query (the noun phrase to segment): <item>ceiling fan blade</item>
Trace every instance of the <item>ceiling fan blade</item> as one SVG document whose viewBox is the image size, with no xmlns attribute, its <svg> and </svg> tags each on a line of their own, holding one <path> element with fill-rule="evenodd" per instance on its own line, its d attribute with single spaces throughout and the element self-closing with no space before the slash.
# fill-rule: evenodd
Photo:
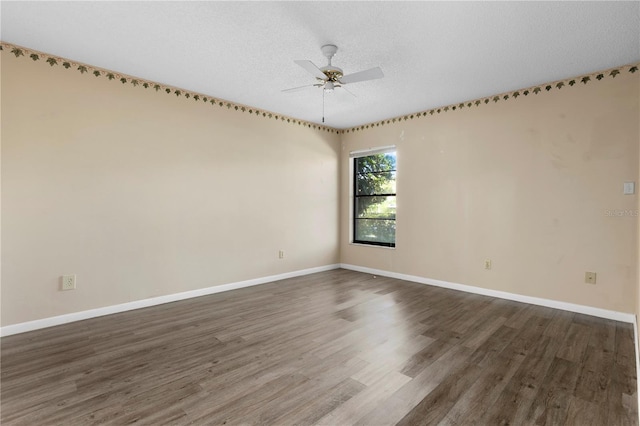
<svg viewBox="0 0 640 426">
<path fill-rule="evenodd" d="M 344 84 L 352 83 L 370 80 L 382 78 L 385 76 L 382 71 L 379 67 L 375 67 L 370 69 L 350 74 L 342 77 L 339 81 Z"/>
<path fill-rule="evenodd" d="M 311 61 L 307 60 L 295 60 L 294 62 L 303 68 L 315 77 L 319 79 L 326 80 L 327 76 L 314 64 Z"/>
<path fill-rule="evenodd" d="M 342 86 L 338 86 L 343 89 L 345 89 L 343 90 L 352 96 L 355 97 L 357 97 L 357 96 L 343 85 L 340 85 Z"/>
<path fill-rule="evenodd" d="M 307 85 L 291 88 L 282 90 L 282 92 L 293 92 L 303 90 L 314 86 L 318 87 L 321 85 L 317 84 L 310 84 L 312 85 Z"/>
</svg>

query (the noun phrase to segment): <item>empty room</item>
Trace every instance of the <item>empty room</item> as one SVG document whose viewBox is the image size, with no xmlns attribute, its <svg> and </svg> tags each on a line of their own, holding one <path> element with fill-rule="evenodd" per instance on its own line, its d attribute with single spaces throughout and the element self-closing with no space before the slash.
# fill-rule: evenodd
<svg viewBox="0 0 640 426">
<path fill-rule="evenodd" d="M 640 2 L 310 2 L 2 1 L 0 5 L 1 149 L 0 420 L 3 425 L 397 425 L 638 425 L 638 316 L 640 312 L 639 210 L 640 146 Z"/>
</svg>

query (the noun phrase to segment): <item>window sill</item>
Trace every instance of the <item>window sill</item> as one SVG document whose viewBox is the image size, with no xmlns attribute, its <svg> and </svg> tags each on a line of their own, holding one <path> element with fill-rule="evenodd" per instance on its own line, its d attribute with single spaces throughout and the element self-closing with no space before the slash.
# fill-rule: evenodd
<svg viewBox="0 0 640 426">
<path fill-rule="evenodd" d="M 396 248 L 397 247 L 381 246 L 382 245 L 365 244 L 359 243 L 349 242 L 349 245 L 356 246 L 374 248 L 378 248 L 382 249 L 395 250 Z"/>
</svg>

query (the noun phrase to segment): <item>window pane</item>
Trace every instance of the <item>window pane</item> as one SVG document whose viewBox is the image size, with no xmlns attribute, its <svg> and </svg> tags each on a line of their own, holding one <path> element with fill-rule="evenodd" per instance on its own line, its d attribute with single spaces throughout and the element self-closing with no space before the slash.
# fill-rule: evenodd
<svg viewBox="0 0 640 426">
<path fill-rule="evenodd" d="M 395 242 L 395 227 L 396 223 L 395 220 L 360 219 L 355 219 L 355 241 L 364 241 L 394 244 Z"/>
<path fill-rule="evenodd" d="M 361 157 L 355 159 L 355 173 L 364 173 L 384 171 L 396 170 L 396 152 L 391 152 L 393 153 L 377 154 L 369 156 Z"/>
<path fill-rule="evenodd" d="M 396 194 L 396 171 L 388 171 L 386 172 L 360 174 L 356 174 L 356 194 L 359 195 L 388 194 Z"/>
<path fill-rule="evenodd" d="M 395 247 L 396 189 L 396 152 L 390 152 L 354 158 L 354 170 L 353 179 L 354 190 L 353 221 L 354 241 L 367 244 L 385 245 Z"/>
<path fill-rule="evenodd" d="M 390 219 L 395 219 L 396 213 L 396 196 L 365 196 L 355 198 L 356 218 Z"/>
</svg>

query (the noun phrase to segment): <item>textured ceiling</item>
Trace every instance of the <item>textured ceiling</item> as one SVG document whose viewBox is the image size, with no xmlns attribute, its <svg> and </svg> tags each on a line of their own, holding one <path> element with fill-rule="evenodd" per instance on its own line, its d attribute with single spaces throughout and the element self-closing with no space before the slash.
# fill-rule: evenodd
<svg viewBox="0 0 640 426">
<path fill-rule="evenodd" d="M 375 121 L 640 61 L 640 2 L 185 2 L 1 2 L 1 40 L 69 59 L 317 123 L 322 121 L 322 90 L 317 88 L 286 94 L 280 90 L 313 83 L 314 79 L 292 61 L 307 58 L 319 66 L 327 65 L 319 47 L 330 42 L 340 47 L 332 62 L 348 74 L 380 65 L 386 77 L 347 86 L 357 97 L 338 91 L 325 97 L 325 124 L 339 129 Z"/>
</svg>

